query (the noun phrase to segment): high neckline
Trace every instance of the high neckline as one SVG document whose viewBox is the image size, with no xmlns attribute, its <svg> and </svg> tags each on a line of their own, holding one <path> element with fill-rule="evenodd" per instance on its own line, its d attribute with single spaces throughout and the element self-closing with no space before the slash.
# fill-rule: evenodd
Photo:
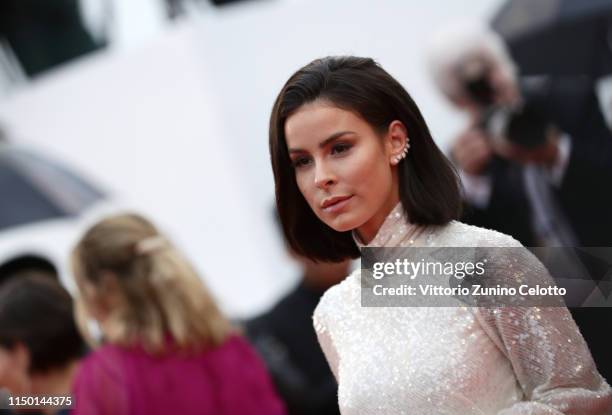
<svg viewBox="0 0 612 415">
<path fill-rule="evenodd" d="M 358 248 L 371 247 L 381 247 L 398 246 L 403 245 L 407 242 L 414 243 L 413 236 L 418 230 L 419 226 L 409 222 L 404 210 L 403 206 L 400 201 L 386 217 L 373 239 L 367 244 L 362 241 L 356 229 L 352 231 L 352 236 Z"/>
</svg>

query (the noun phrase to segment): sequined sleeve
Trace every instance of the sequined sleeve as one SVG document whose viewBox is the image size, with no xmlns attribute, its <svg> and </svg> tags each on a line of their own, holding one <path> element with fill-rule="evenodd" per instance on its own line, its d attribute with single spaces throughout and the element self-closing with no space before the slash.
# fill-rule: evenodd
<svg viewBox="0 0 612 415">
<path fill-rule="evenodd" d="M 328 325 L 326 311 L 329 306 L 327 295 L 324 295 L 316 309 L 313 316 L 313 323 L 318 339 L 320 345 L 337 383 L 339 379 L 338 374 L 339 360 L 339 356 L 335 347 Z"/>
<path fill-rule="evenodd" d="M 501 412 L 497 415 L 527 415 L 554 414 L 597 415 L 612 414 L 612 392 L 610 387 L 598 372 L 587 345 L 567 308 L 562 307 L 498 307 L 478 308 L 477 315 L 485 330 L 512 365 L 516 378 L 524 393 L 524 401 L 516 403 Z M 528 275 L 533 282 L 551 278 L 542 264 L 525 249 L 520 262 L 522 275 Z M 498 278 L 514 278 L 516 267 L 510 275 L 508 265 L 502 259 L 498 263 Z"/>
</svg>

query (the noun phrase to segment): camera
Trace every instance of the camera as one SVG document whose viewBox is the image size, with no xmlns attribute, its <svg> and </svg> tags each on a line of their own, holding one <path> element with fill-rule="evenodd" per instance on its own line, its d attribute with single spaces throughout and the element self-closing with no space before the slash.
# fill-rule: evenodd
<svg viewBox="0 0 612 415">
<path fill-rule="evenodd" d="M 550 129 L 555 126 L 552 122 L 539 107 L 538 102 L 542 101 L 547 96 L 547 84 L 541 79 L 529 77 L 519 79 L 518 84 L 523 99 L 520 104 L 511 106 L 498 105 L 495 101 L 495 90 L 490 81 L 490 69 L 485 63 L 478 63 L 462 69 L 460 78 L 469 97 L 481 108 L 478 125 L 492 137 L 502 137 L 512 143 L 528 149 L 534 149 L 546 143 Z"/>
</svg>

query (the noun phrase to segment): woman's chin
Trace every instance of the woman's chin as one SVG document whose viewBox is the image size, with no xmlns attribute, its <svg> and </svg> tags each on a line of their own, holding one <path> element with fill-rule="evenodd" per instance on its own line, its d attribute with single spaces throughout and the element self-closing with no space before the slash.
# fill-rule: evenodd
<svg viewBox="0 0 612 415">
<path fill-rule="evenodd" d="M 338 232 L 344 232 L 351 231 L 355 229 L 359 226 L 359 222 L 354 219 L 351 215 L 345 214 L 341 214 L 335 218 L 326 222 L 327 225 L 333 229 Z"/>
</svg>

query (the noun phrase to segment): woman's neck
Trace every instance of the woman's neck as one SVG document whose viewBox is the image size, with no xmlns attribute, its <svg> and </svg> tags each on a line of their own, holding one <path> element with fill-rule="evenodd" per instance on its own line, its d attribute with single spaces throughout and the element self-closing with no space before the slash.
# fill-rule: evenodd
<svg viewBox="0 0 612 415">
<path fill-rule="evenodd" d="M 399 195 L 396 191 L 393 196 L 389 198 L 386 202 L 373 217 L 356 230 L 361 241 L 366 245 L 370 243 L 374 238 L 390 213 L 393 209 L 400 201 Z"/>
</svg>

